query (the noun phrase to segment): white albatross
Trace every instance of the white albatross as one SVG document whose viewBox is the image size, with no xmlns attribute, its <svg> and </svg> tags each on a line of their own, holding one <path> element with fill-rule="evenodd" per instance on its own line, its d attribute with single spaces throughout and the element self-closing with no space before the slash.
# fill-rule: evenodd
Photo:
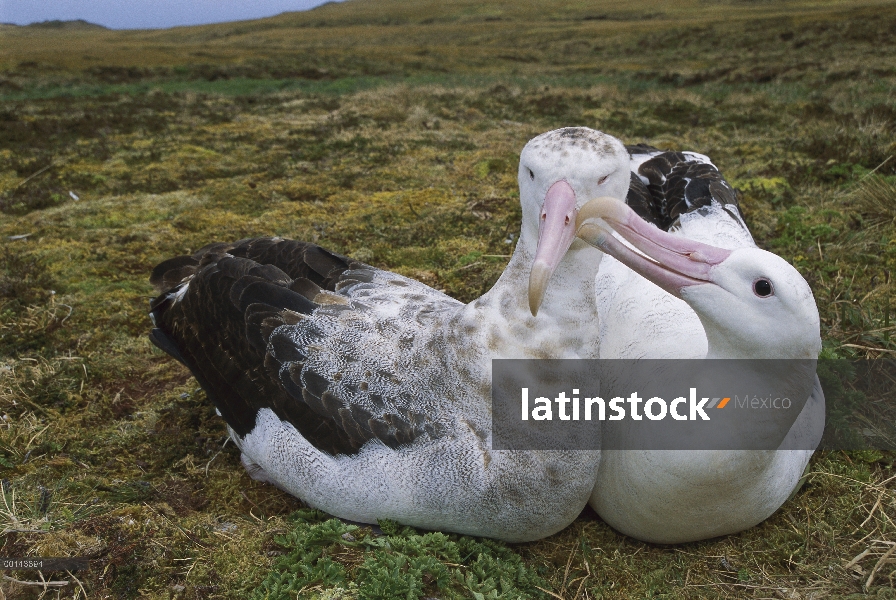
<svg viewBox="0 0 896 600">
<path fill-rule="evenodd" d="M 578 236 L 606 252 L 596 284 L 602 358 L 675 358 L 816 359 L 821 348 L 817 307 L 808 284 L 792 266 L 776 255 L 756 248 L 735 206 L 727 206 L 711 198 L 701 207 L 678 206 L 674 230 L 670 234 L 648 223 L 619 201 L 604 198 L 589 203 L 580 211 Z M 799 480 L 823 425 L 824 399 L 816 376 L 814 390 L 780 447 L 795 450 L 607 450 L 605 446 L 591 504 L 604 520 L 623 534 L 654 543 L 678 543 L 709 538 L 746 529 L 769 517 L 788 497 Z M 637 382 L 604 380 L 601 390 L 607 397 L 636 388 Z M 593 219 L 603 219 L 625 243 Z M 704 163 L 705 156 L 692 155 L 684 159 Z M 770 368 L 767 378 L 788 378 L 788 374 L 774 374 Z"/>
<path fill-rule="evenodd" d="M 157 266 L 151 280 L 161 294 L 152 302 L 152 342 L 188 366 L 226 422 L 249 473 L 341 518 L 370 523 L 386 518 L 414 526 L 519 541 L 541 538 L 566 527 L 588 502 L 597 472 L 599 452 L 491 450 L 491 360 L 495 358 L 595 358 L 597 350 L 593 283 L 602 253 L 574 238 L 577 210 L 589 197 L 626 194 L 629 156 L 619 140 L 587 128 L 565 128 L 537 136 L 526 145 L 520 157 L 519 181 L 523 220 L 519 241 L 505 271 L 490 291 L 467 306 L 417 281 L 334 254 L 312 244 L 270 237 L 208 246 L 193 255 L 173 258 Z M 538 318 L 530 314 L 544 300 Z"/>
</svg>

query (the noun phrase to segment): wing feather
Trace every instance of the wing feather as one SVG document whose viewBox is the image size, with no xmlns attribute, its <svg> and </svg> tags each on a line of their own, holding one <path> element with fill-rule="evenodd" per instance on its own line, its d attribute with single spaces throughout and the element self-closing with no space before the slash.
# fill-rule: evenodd
<svg viewBox="0 0 896 600">
<path fill-rule="evenodd" d="M 260 238 L 207 246 L 193 255 L 164 261 L 152 273 L 154 286 L 173 285 L 150 303 L 155 327 L 150 338 L 159 347 L 188 366 L 233 431 L 241 437 L 253 430 L 258 410 L 269 407 L 280 419 L 290 422 L 312 445 L 329 454 L 353 454 L 373 439 L 393 448 L 413 442 L 419 435 L 438 436 L 442 429 L 432 416 L 418 409 L 399 368 L 404 359 L 388 349 L 399 346 L 395 340 L 404 340 L 403 351 L 414 352 L 414 335 L 460 303 L 417 282 L 359 263 L 309 243 L 273 238 Z"/>
<path fill-rule="evenodd" d="M 724 178 L 708 157 L 698 153 L 663 151 L 647 145 L 626 146 L 630 154 L 632 174 L 630 189 L 626 201 L 639 215 L 666 231 L 678 225 L 683 214 L 698 212 L 702 209 L 723 209 L 717 215 L 732 219 L 748 235 L 735 190 Z"/>
</svg>

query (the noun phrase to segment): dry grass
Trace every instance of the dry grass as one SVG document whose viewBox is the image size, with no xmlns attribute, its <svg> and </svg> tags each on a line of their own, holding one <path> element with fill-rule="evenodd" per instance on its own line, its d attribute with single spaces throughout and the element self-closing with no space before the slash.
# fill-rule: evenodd
<svg viewBox="0 0 896 600">
<path fill-rule="evenodd" d="M 892 181 L 880 176 L 870 175 L 859 183 L 853 193 L 852 197 L 855 209 L 863 215 L 871 225 L 893 225 L 896 221 L 896 184 Z"/>
</svg>

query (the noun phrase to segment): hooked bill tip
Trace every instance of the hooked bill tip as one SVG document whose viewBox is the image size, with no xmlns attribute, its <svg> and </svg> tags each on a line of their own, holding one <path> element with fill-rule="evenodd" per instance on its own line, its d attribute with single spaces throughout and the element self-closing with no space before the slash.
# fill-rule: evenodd
<svg viewBox="0 0 896 600">
<path fill-rule="evenodd" d="M 537 261 L 533 265 L 530 275 L 528 295 L 530 311 L 533 317 L 537 316 L 547 285 L 553 270 L 545 263 Z"/>
<path fill-rule="evenodd" d="M 611 235 L 604 227 L 597 223 L 593 222 L 586 222 L 579 227 L 576 233 L 576 237 L 594 247 L 605 251 L 605 246 L 604 242 L 607 236 Z"/>
</svg>

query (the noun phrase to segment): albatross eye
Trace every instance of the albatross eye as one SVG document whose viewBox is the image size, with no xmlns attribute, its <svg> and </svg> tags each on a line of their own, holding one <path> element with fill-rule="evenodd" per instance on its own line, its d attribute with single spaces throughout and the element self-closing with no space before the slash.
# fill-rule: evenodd
<svg viewBox="0 0 896 600">
<path fill-rule="evenodd" d="M 534 180 L 535 174 L 534 176 L 534 172 L 530 169 L 527 169 L 531 180 Z"/>
<path fill-rule="evenodd" d="M 764 298 L 773 295 L 773 290 L 771 282 L 766 279 L 762 278 L 755 281 L 753 285 L 754 293 L 758 296 Z"/>
<path fill-rule="evenodd" d="M 605 183 L 609 176 L 610 175 L 605 175 L 598 180 L 598 185 L 601 185 Z"/>
</svg>

